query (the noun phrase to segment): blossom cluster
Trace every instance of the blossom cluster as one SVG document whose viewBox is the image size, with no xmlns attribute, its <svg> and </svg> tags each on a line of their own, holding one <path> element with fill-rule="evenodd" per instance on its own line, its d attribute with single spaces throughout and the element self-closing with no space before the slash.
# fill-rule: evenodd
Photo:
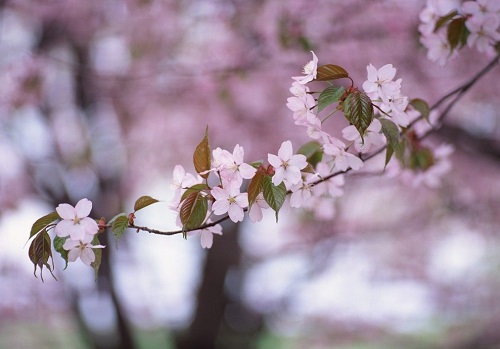
<svg viewBox="0 0 500 349">
<path fill-rule="evenodd" d="M 456 43 L 450 42 L 450 37 L 464 35 L 468 47 L 475 47 L 479 52 L 489 54 L 494 54 L 495 50 L 495 46 L 500 40 L 500 2 L 497 0 L 486 0 L 466 1 L 462 2 L 457 0 L 428 0 L 426 6 L 421 12 L 419 16 L 420 20 L 419 31 L 421 35 L 421 43 L 428 49 L 427 56 L 430 60 L 437 62 L 442 65 L 455 56 L 457 52 L 455 49 Z M 451 21 L 456 20 L 454 28 L 459 28 L 463 24 L 467 28 L 453 29 L 453 31 L 443 24 L 447 20 Z"/>
<path fill-rule="evenodd" d="M 267 176 L 272 176 L 272 185 L 276 187 L 282 185 L 287 192 L 291 194 L 289 202 L 291 207 L 301 207 L 310 209 L 320 218 L 332 218 L 334 211 L 331 199 L 343 195 L 344 177 L 342 173 L 349 170 L 359 170 L 364 165 L 361 156 L 386 145 L 381 119 L 388 121 L 399 131 L 407 127 L 415 114 L 409 107 L 409 98 L 401 93 L 402 78 L 395 80 L 396 70 L 390 63 L 378 69 L 371 64 L 367 66 L 367 79 L 362 86 L 370 104 L 376 108 L 376 117 L 370 116 L 370 124 L 361 131 L 358 125 L 349 125 L 341 130 L 343 141 L 329 133 L 324 126 L 331 113 L 322 120 L 319 117 L 320 109 L 307 84 L 317 81 L 318 67 L 318 58 L 312 51 L 312 60 L 305 65 L 302 76 L 292 77 L 293 81 L 290 91 L 293 96 L 287 99 L 287 107 L 292 111 L 295 124 L 306 129 L 307 134 L 320 157 L 317 161 L 310 161 L 302 153 L 294 154 L 292 143 L 288 140 L 283 142 L 277 154 L 268 154 L 268 166 L 258 163 L 247 163 L 244 159 L 244 148 L 237 143 L 232 152 L 218 147 L 210 153 L 209 167 L 199 172 L 197 176 L 186 172 L 182 166 L 178 165 L 174 168 L 171 187 L 175 192 L 170 208 L 178 214 L 177 225 L 183 229 L 187 228 L 182 220 L 183 207 L 189 195 L 195 195 L 184 209 L 184 214 L 195 209 L 195 203 L 199 201 L 202 208 L 206 203 L 206 212 L 201 229 L 195 230 L 188 229 L 188 235 L 201 235 L 201 247 L 208 248 L 212 247 L 214 234 L 222 235 L 222 227 L 218 224 L 213 225 L 213 216 L 227 215 L 234 222 L 242 222 L 246 210 L 252 223 L 262 220 L 263 211 L 270 207 L 261 190 L 253 200 L 249 200 L 249 193 L 243 191 L 245 179 L 252 182 L 258 171 L 264 171 Z M 449 166 L 442 166 L 412 178 L 416 182 L 423 182 L 433 185 L 439 182 L 439 178 L 448 170 Z M 339 105 L 335 111 L 341 110 L 346 94 L 357 92 L 352 86 L 339 97 Z M 213 187 L 208 186 L 208 176 L 216 179 L 217 185 Z M 410 173 L 400 166 L 399 172 Z M 429 163 L 424 170 L 433 167 Z M 443 152 L 443 158 L 450 152 Z M 392 166 L 393 173 L 396 166 Z"/>
<path fill-rule="evenodd" d="M 92 202 L 85 198 L 79 201 L 74 207 L 67 203 L 59 204 L 56 211 L 62 220 L 55 225 L 55 234 L 59 237 L 66 239 L 63 245 L 63 249 L 68 251 L 68 261 L 73 262 L 80 258 L 83 263 L 90 266 L 95 260 L 95 255 L 93 249 L 106 247 L 101 245 L 93 245 L 92 243 L 99 230 L 99 227 L 95 220 L 89 217 L 92 207 Z"/>
</svg>

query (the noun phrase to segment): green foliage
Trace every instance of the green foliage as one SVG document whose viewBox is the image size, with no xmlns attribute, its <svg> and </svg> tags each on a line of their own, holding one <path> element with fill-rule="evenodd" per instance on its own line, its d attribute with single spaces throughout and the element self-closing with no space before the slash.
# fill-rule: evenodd
<svg viewBox="0 0 500 349">
<path fill-rule="evenodd" d="M 29 248 L 29 257 L 34 265 L 34 274 L 36 278 L 37 265 L 40 269 L 40 275 L 43 282 L 43 267 L 45 266 L 50 272 L 53 277 L 57 280 L 53 273 L 53 258 L 51 248 L 51 241 L 46 229 L 43 229 L 33 240 Z M 50 258 L 52 261 L 52 266 L 48 263 Z"/>
<path fill-rule="evenodd" d="M 318 112 L 320 112 L 324 109 L 330 105 L 339 101 L 343 95 L 345 91 L 345 88 L 341 86 L 330 86 L 323 90 L 320 94 L 318 100 Z"/>
<path fill-rule="evenodd" d="M 276 223 L 278 220 L 278 213 L 282 206 L 285 200 L 287 192 L 285 185 L 283 182 L 276 186 L 272 183 L 272 180 L 270 176 L 265 176 L 263 179 L 263 195 L 265 200 L 271 208 L 275 211 L 276 217 Z"/>
<path fill-rule="evenodd" d="M 40 218 L 33 224 L 31 229 L 29 238 L 31 238 L 39 232 L 45 229 L 53 222 L 58 219 L 60 219 L 59 215 L 54 211 Z"/>
<path fill-rule="evenodd" d="M 208 126 L 207 126 L 204 138 L 202 140 L 198 145 L 195 150 L 193 156 L 193 161 L 195 169 L 202 178 L 207 179 L 209 175 L 208 171 L 210 170 L 211 166 L 210 147 L 208 137 Z"/>
<path fill-rule="evenodd" d="M 384 118 L 379 119 L 382 125 L 382 130 L 387 140 L 386 157 L 385 161 L 385 165 L 387 165 L 395 151 L 400 148 L 400 143 L 399 130 L 396 124 L 389 120 Z"/>
<path fill-rule="evenodd" d="M 103 253 L 101 248 L 94 248 L 96 249 L 92 249 L 95 255 L 95 260 L 91 264 L 94 270 L 95 276 L 96 281 L 98 276 L 98 272 L 102 259 L 102 253 Z M 91 244 L 95 246 L 100 244 L 97 234 L 96 234 L 93 239 Z"/>
<path fill-rule="evenodd" d="M 430 108 L 425 100 L 424 102 L 424 100 L 417 98 L 410 100 L 409 104 L 413 106 L 422 116 L 425 120 L 429 121 L 430 109 Z"/>
<path fill-rule="evenodd" d="M 326 65 L 318 66 L 317 71 L 317 75 L 315 80 L 318 81 L 327 81 L 350 77 L 347 71 L 343 68 L 337 65 L 329 64 Z"/>
<path fill-rule="evenodd" d="M 66 269 L 68 265 L 68 251 L 63 248 L 63 245 L 68 238 L 69 237 L 63 237 L 55 236 L 53 242 L 54 249 L 59 253 L 65 262 L 65 266 L 64 269 Z"/>
<path fill-rule="evenodd" d="M 422 149 L 415 150 L 410 154 L 408 166 L 411 169 L 415 171 L 420 170 L 424 171 L 431 167 L 435 163 L 433 154 L 431 150 L 427 148 L 420 148 Z"/>
<path fill-rule="evenodd" d="M 141 196 L 141 197 L 137 199 L 134 205 L 134 212 L 135 212 L 144 208 L 152 204 L 159 202 L 160 201 L 149 196 Z"/>
<path fill-rule="evenodd" d="M 112 232 L 115 238 L 117 244 L 119 239 L 122 235 L 123 235 L 129 224 L 129 220 L 128 216 L 124 213 L 122 213 L 114 217 L 114 219 L 112 223 Z"/>
<path fill-rule="evenodd" d="M 200 183 L 201 184 L 196 184 L 187 189 L 186 190 L 183 194 L 181 198 L 181 202 L 185 200 L 187 197 L 193 193 L 197 193 L 201 191 L 209 188 L 206 184 Z"/>
<path fill-rule="evenodd" d="M 308 164 L 309 163 L 314 169 L 318 163 L 322 160 L 323 155 L 323 151 L 322 147 L 320 143 L 316 141 L 311 141 L 303 145 L 298 149 L 297 153 L 306 156 Z"/>
<path fill-rule="evenodd" d="M 436 24 L 434 29 L 434 33 L 444 26 L 458 14 L 458 10 L 454 10 L 449 13 L 448 14 L 441 17 L 436 21 Z"/>
<path fill-rule="evenodd" d="M 456 48 L 457 46 L 462 47 L 466 44 L 468 35 L 470 33 L 465 24 L 466 20 L 466 17 L 460 17 L 452 20 L 449 25 L 447 32 L 447 39 L 449 43 L 452 50 Z"/>
<path fill-rule="evenodd" d="M 374 116 L 373 107 L 371 100 L 365 93 L 356 90 L 348 94 L 343 104 L 343 110 L 346 117 L 349 122 L 354 125 L 362 137 L 372 121 Z"/>
<path fill-rule="evenodd" d="M 195 229 L 200 226 L 204 221 L 206 217 L 208 209 L 208 201 L 206 197 L 203 192 L 194 192 L 189 195 L 186 198 L 182 203 L 180 211 L 180 218 L 183 225 L 183 231 Z"/>
</svg>

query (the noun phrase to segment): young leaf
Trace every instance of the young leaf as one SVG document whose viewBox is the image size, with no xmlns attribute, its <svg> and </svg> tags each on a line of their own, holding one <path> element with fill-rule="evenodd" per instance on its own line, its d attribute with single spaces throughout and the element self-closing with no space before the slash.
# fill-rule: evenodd
<svg viewBox="0 0 500 349">
<path fill-rule="evenodd" d="M 387 140 L 386 157 L 385 161 L 385 165 L 387 165 L 391 158 L 395 150 L 398 146 L 400 141 L 399 138 L 399 130 L 397 126 L 391 121 L 387 119 L 382 118 L 378 120 L 382 123 L 382 130 Z"/>
<path fill-rule="evenodd" d="M 410 105 L 411 105 L 421 114 L 424 119 L 428 121 L 429 119 L 430 109 L 426 101 L 422 100 L 424 99 L 415 98 L 410 101 Z"/>
<path fill-rule="evenodd" d="M 266 175 L 264 171 L 258 170 L 255 174 L 253 178 L 251 180 L 248 187 L 248 192 L 249 210 L 253 204 L 256 200 L 257 196 L 263 191 L 263 182 L 264 178 Z"/>
<path fill-rule="evenodd" d="M 251 166 L 257 169 L 261 166 L 259 165 L 262 165 L 263 161 L 261 160 L 257 160 L 259 161 L 255 161 L 249 164 L 251 165 Z"/>
<path fill-rule="evenodd" d="M 50 272 L 53 277 L 57 280 L 52 271 L 53 267 L 53 259 L 52 262 L 52 266 L 48 263 L 49 259 L 52 259 L 51 242 L 50 237 L 44 228 L 33 240 L 30 246 L 29 251 L 29 257 L 34 265 L 34 274 L 36 278 L 36 274 L 37 266 L 40 267 L 40 275 L 43 282 L 43 267 L 45 266 Z"/>
<path fill-rule="evenodd" d="M 318 98 L 318 112 L 320 112 L 325 108 L 334 103 L 338 102 L 344 93 L 345 92 L 345 88 L 341 86 L 330 86 L 324 89 L 320 94 Z"/>
<path fill-rule="evenodd" d="M 370 98 L 364 93 L 357 90 L 348 95 L 343 104 L 344 113 L 348 121 L 355 126 L 359 133 L 363 135 L 371 123 L 373 119 L 373 106 Z"/>
<path fill-rule="evenodd" d="M 452 20 L 449 25 L 447 31 L 447 38 L 452 51 L 454 49 L 458 46 L 463 47 L 466 43 L 469 32 L 465 24 L 467 18 L 463 17 L 459 17 Z"/>
<path fill-rule="evenodd" d="M 38 219 L 32 226 L 30 233 L 30 238 L 37 234 L 39 232 L 47 228 L 47 226 L 53 222 L 58 219 L 60 219 L 59 215 L 54 211 Z"/>
<path fill-rule="evenodd" d="M 206 217 L 208 209 L 208 202 L 206 197 L 200 192 L 193 192 L 185 199 L 181 206 L 180 213 L 180 218 L 183 225 L 183 230 L 190 230 L 199 227 L 204 221 Z"/>
<path fill-rule="evenodd" d="M 126 229 L 128 228 L 129 220 L 128 216 L 124 213 L 121 213 L 123 214 L 118 215 L 112 224 L 112 232 L 115 238 L 116 243 L 118 244 L 118 242 L 119 238 L 123 235 Z"/>
<path fill-rule="evenodd" d="M 308 163 L 314 168 L 322 159 L 323 154 L 323 150 L 321 145 L 319 142 L 315 141 L 311 141 L 303 145 L 298 149 L 297 153 L 306 156 L 307 160 Z"/>
<path fill-rule="evenodd" d="M 284 202 L 286 197 L 287 191 L 284 183 L 283 182 L 276 186 L 272 183 L 272 176 L 264 176 L 263 181 L 263 195 L 265 200 L 270 207 L 275 211 L 276 217 L 276 222 L 278 222 L 278 213 Z"/>
<path fill-rule="evenodd" d="M 337 65 L 329 64 L 325 65 L 323 65 L 317 68 L 317 76 L 315 80 L 318 81 L 326 81 L 344 78 L 346 78 L 349 76 L 347 71 L 343 68 Z"/>
<path fill-rule="evenodd" d="M 435 33 L 448 22 L 454 17 L 458 14 L 458 10 L 454 10 L 449 13 L 448 14 L 441 17 L 436 21 L 436 24 L 434 29 L 434 33 Z"/>
<path fill-rule="evenodd" d="M 149 196 L 143 196 L 139 198 L 138 198 L 135 203 L 134 206 L 134 212 L 135 212 L 144 208 L 152 204 L 159 202 L 160 201 Z"/>
<path fill-rule="evenodd" d="M 183 194 L 181 198 L 181 202 L 185 200 L 189 195 L 193 193 L 197 193 L 205 189 L 206 189 L 210 188 L 205 184 L 201 183 L 200 184 L 196 184 L 187 189 Z"/>
<path fill-rule="evenodd" d="M 95 279 L 96 281 L 98 276 L 98 272 L 102 259 L 102 249 L 100 248 L 95 248 L 91 250 L 94 252 L 95 258 L 94 262 L 90 263 L 93 268 L 95 273 Z M 96 234 L 93 239 L 92 241 L 92 245 L 99 245 L 100 243 Z"/>
<path fill-rule="evenodd" d="M 209 173 L 205 171 L 209 171 L 211 167 L 210 149 L 208 137 L 208 126 L 206 129 L 205 135 L 202 141 L 198 145 L 195 150 L 193 156 L 193 161 L 195 169 L 200 176 L 205 179 L 209 177 Z"/>
<path fill-rule="evenodd" d="M 54 249 L 59 253 L 65 262 L 65 266 L 64 269 L 66 269 L 68 265 L 68 250 L 63 249 L 63 245 L 68 238 L 69 237 L 61 237 L 55 236 L 53 242 Z"/>
</svg>

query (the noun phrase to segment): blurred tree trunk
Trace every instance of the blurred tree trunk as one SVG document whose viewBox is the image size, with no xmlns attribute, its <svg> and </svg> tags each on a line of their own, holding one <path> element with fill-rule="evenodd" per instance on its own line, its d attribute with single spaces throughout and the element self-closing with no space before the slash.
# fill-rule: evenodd
<svg viewBox="0 0 500 349">
<path fill-rule="evenodd" d="M 224 235 L 220 237 L 216 236 L 212 248 L 208 250 L 206 257 L 201 284 L 198 291 L 196 311 L 189 329 L 185 333 L 177 334 L 176 341 L 177 349 L 196 349 L 253 348 L 256 336 L 256 332 L 260 331 L 262 321 L 260 317 L 253 314 L 243 305 L 239 292 L 242 280 L 241 249 L 238 242 L 240 224 L 234 224 L 230 222 L 223 227 Z M 237 317 L 232 316 L 229 320 L 227 315 L 229 309 L 236 310 Z M 228 274 L 237 277 L 230 277 L 232 282 L 228 283 Z M 251 324 L 251 326 L 240 326 L 238 324 Z"/>
<path fill-rule="evenodd" d="M 72 307 L 87 341 L 95 349 L 135 349 L 132 332 L 126 319 L 121 302 L 117 296 L 110 260 L 110 247 L 103 250 L 101 266 L 96 286 L 98 290 L 108 296 L 111 301 L 116 318 L 115 333 L 106 334 L 104 341 L 102 335 L 95 334 L 86 322 L 78 305 L 85 297 L 75 292 L 71 299 L 74 303 Z M 53 45 L 63 42 L 72 49 L 76 57 L 74 98 L 77 108 L 83 112 L 86 118 L 91 119 L 92 116 L 88 113 L 89 108 L 95 104 L 94 98 L 97 94 L 94 88 L 89 73 L 88 64 L 89 54 L 88 43 L 77 43 L 71 40 L 71 34 L 64 26 L 58 23 L 51 22 L 44 24 L 38 50 L 43 53 L 48 52 Z M 108 217 L 120 211 L 123 200 L 120 194 L 121 177 L 118 173 L 115 177 L 104 176 L 95 168 L 98 184 L 97 196 L 91 197 L 94 204 L 94 210 L 96 217 Z M 70 202 L 69 195 L 65 192 L 63 196 L 50 192 L 44 192 L 54 207 L 63 202 Z M 55 157 L 64 169 L 71 166 L 65 163 L 62 157 L 56 153 Z M 105 245 L 111 245 L 106 233 L 100 236 L 100 242 Z M 50 119 L 51 110 L 47 109 L 43 112 Z"/>
</svg>

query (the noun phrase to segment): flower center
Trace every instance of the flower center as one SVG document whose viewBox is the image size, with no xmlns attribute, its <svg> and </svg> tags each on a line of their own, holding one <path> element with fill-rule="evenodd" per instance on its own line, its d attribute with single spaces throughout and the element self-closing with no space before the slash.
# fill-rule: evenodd
<svg viewBox="0 0 500 349">
<path fill-rule="evenodd" d="M 81 219 L 82 218 L 80 218 L 76 216 L 75 217 L 73 220 L 75 225 L 78 224 L 79 224 L 79 223 Z"/>
</svg>

